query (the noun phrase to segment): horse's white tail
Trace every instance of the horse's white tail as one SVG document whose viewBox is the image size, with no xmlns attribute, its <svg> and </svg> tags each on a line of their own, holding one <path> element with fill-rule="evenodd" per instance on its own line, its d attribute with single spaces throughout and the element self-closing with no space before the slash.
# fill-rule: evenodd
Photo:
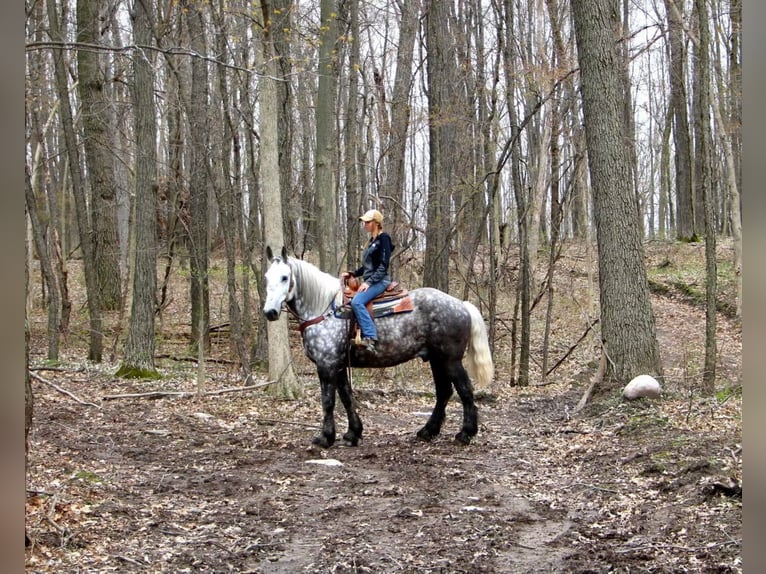
<svg viewBox="0 0 766 574">
<path fill-rule="evenodd" d="M 465 354 L 466 368 L 476 390 L 487 390 L 494 376 L 494 369 L 492 357 L 490 351 L 487 332 L 483 317 L 476 306 L 467 301 L 462 301 L 471 315 L 471 337 Z"/>
</svg>

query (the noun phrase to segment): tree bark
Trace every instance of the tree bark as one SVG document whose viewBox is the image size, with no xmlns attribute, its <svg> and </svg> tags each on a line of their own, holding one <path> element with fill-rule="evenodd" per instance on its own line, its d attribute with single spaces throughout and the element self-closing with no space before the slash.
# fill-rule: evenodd
<svg viewBox="0 0 766 574">
<path fill-rule="evenodd" d="M 99 302 L 103 310 L 117 310 L 121 303 L 120 251 L 117 221 L 117 186 L 113 166 L 114 151 L 109 140 L 116 129 L 110 112 L 111 106 L 104 93 L 105 84 L 104 71 L 101 66 L 99 52 L 92 49 L 77 50 L 78 72 L 78 81 L 83 129 L 83 144 L 91 189 L 94 261 L 100 297 Z M 77 41 L 94 46 L 101 44 L 101 29 L 103 22 L 100 16 L 101 0 L 77 0 Z"/>
<path fill-rule="evenodd" d="M 344 66 L 348 71 L 348 86 L 344 127 L 345 152 L 344 160 L 346 217 L 345 222 L 346 232 L 345 255 L 342 265 L 347 269 L 355 269 L 359 264 L 359 255 L 363 240 L 358 217 L 364 210 L 360 182 L 359 150 L 361 143 L 358 137 L 360 120 L 359 115 L 359 82 L 361 66 L 360 57 L 359 26 L 359 0 L 351 0 L 349 32 L 347 36 L 351 38 L 348 65 Z"/>
<path fill-rule="evenodd" d="M 531 289 L 528 235 L 527 198 L 521 179 L 521 130 L 515 102 L 516 86 L 516 59 L 514 17 L 514 3 L 510 0 L 504 0 L 505 40 L 506 94 L 512 140 L 510 153 L 511 169 L 511 185 L 516 203 L 516 223 L 518 230 L 519 254 L 519 278 L 517 286 L 512 335 L 512 370 L 511 381 L 520 386 L 527 386 L 529 382 L 531 327 L 530 326 L 530 293 Z M 513 371 L 515 367 L 516 337 L 520 329 L 518 374 L 514 382 Z M 517 316 L 519 324 L 517 328 Z"/>
<path fill-rule="evenodd" d="M 190 138 L 189 206 L 190 224 L 190 254 L 191 339 L 195 352 L 210 350 L 209 320 L 209 219 L 208 196 L 210 192 L 210 183 L 208 160 L 210 152 L 209 146 L 208 99 L 208 78 L 207 61 L 195 56 L 192 60 L 191 93 L 188 105 L 188 115 Z M 202 14 L 193 0 L 185 0 L 185 11 L 192 49 L 196 54 L 204 54 L 206 49 Z"/>
<path fill-rule="evenodd" d="M 235 222 L 241 216 L 235 198 L 235 184 L 232 179 L 238 180 L 239 169 L 232 169 L 231 158 L 237 159 L 239 155 L 239 142 L 231 114 L 230 93 L 234 92 L 229 88 L 228 73 L 223 61 L 219 60 L 217 65 L 219 88 L 220 108 L 223 119 L 222 141 L 220 146 L 221 152 L 219 158 L 221 169 L 219 176 L 221 183 L 215 186 L 217 201 L 223 222 L 222 231 L 226 256 L 226 269 L 228 308 L 231 331 L 231 343 L 232 349 L 240 359 L 242 378 L 247 379 L 251 374 L 249 353 L 250 343 L 250 329 L 248 324 L 243 322 L 239 298 L 240 289 L 237 280 L 237 233 L 238 226 Z M 217 53 L 222 55 L 227 53 L 226 46 L 224 15 L 225 11 L 224 0 L 220 0 L 219 8 L 215 16 Z M 243 278 L 248 281 L 248 275 Z"/>
<path fill-rule="evenodd" d="M 456 139 L 456 126 L 452 115 L 457 111 L 451 108 L 454 101 L 451 95 L 456 89 L 457 73 L 454 58 L 454 40 L 449 34 L 450 28 L 448 3 L 444 0 L 427 0 L 425 6 L 428 85 L 429 143 L 429 184 L 427 205 L 426 242 L 423 284 L 449 293 L 449 260 L 451 236 L 451 193 L 453 189 L 453 160 L 453 149 L 458 143 Z"/>
<path fill-rule="evenodd" d="M 59 344 L 60 334 L 59 313 L 61 306 L 61 298 L 58 283 L 47 247 L 42 224 L 38 212 L 36 196 L 29 171 L 29 166 L 25 164 L 25 200 L 26 210 L 31 224 L 35 247 L 39 261 L 40 269 L 44 282 L 48 289 L 49 298 L 48 303 L 48 323 L 47 328 L 48 350 L 47 358 L 52 361 L 57 361 L 59 356 Z"/>
<path fill-rule="evenodd" d="M 275 52 L 277 73 L 281 79 L 277 84 L 278 134 L 280 178 L 280 185 L 286 200 L 282 202 L 286 236 L 285 241 L 289 249 L 298 250 L 300 226 L 306 215 L 301 209 L 301 192 L 308 189 L 293 184 L 294 170 L 293 156 L 294 140 L 296 131 L 293 110 L 295 103 L 292 80 L 293 74 L 293 56 L 291 42 L 295 32 L 295 21 L 294 14 L 297 5 L 291 0 L 273 0 L 272 5 L 274 9 L 270 14 L 272 21 L 270 32 Z"/>
<path fill-rule="evenodd" d="M 656 336 L 654 316 L 650 302 L 638 213 L 628 157 L 624 145 L 625 128 L 623 115 L 624 97 L 622 78 L 622 59 L 616 48 L 616 32 L 620 25 L 618 0 L 571 0 L 573 12 L 580 69 L 590 173 L 593 188 L 599 262 L 599 276 L 602 335 L 610 361 L 607 373 L 614 382 L 626 382 L 639 374 L 663 375 Z"/>
<path fill-rule="evenodd" d="M 77 139 L 71 109 L 68 86 L 66 64 L 64 60 L 62 50 L 53 50 L 54 69 L 56 89 L 60 104 L 61 121 L 69 166 L 76 211 L 77 222 L 86 286 L 86 293 L 89 316 L 89 343 L 88 360 L 101 363 L 103 350 L 103 333 L 99 287 L 96 274 L 91 222 L 86 197 L 85 186 L 81 170 Z M 53 41 L 63 42 L 65 39 L 59 23 L 55 0 L 47 0 L 50 35 Z"/>
<path fill-rule="evenodd" d="M 399 32 L 399 42 L 396 59 L 396 69 L 393 90 L 389 101 L 391 118 L 389 135 L 384 159 L 385 163 L 385 176 L 380 195 L 389 207 L 387 217 L 390 233 L 400 253 L 408 248 L 411 241 L 410 223 L 403 208 L 405 204 L 405 160 L 410 120 L 410 96 L 413 78 L 412 66 L 415 41 L 422 0 L 414 0 L 398 3 L 401 10 Z M 400 258 L 392 259 L 392 274 L 396 277 Z"/>
<path fill-rule="evenodd" d="M 282 195 L 279 181 L 277 106 L 277 71 L 274 59 L 274 50 L 270 32 L 271 25 L 267 24 L 264 28 L 264 34 L 262 40 L 263 75 L 260 82 L 260 113 L 259 122 L 261 137 L 261 160 L 260 165 L 263 196 L 264 243 L 278 253 L 284 244 L 284 228 L 282 218 Z M 287 319 L 284 313 L 278 321 L 270 321 L 267 326 L 268 340 L 269 379 L 278 383 L 268 388 L 271 393 L 284 398 L 296 398 L 300 392 L 290 356 L 288 325 Z M 270 23 L 271 19 L 267 3 L 261 3 L 263 22 Z"/>
<path fill-rule="evenodd" d="M 690 131 L 687 111 L 686 68 L 685 64 L 686 54 L 683 37 L 683 3 L 676 0 L 665 0 L 668 23 L 670 50 L 670 78 L 671 106 L 673 110 L 673 135 L 675 147 L 676 227 L 676 237 L 681 240 L 688 241 L 696 240 L 696 231 L 694 227 L 694 219 Z"/>
<path fill-rule="evenodd" d="M 705 234 L 706 278 L 706 322 L 705 357 L 702 380 L 702 394 L 710 397 L 714 392 L 715 387 L 717 352 L 716 335 L 717 264 L 716 257 L 716 228 L 713 214 L 712 197 L 712 134 L 710 120 L 711 101 L 710 92 L 711 79 L 710 74 L 710 36 L 707 5 L 707 0 L 695 0 L 694 7 L 696 17 L 698 40 L 695 44 L 694 75 L 695 107 L 694 111 L 695 149 L 695 194 L 702 199 L 703 222 Z"/>
<path fill-rule="evenodd" d="M 338 38 L 336 21 L 338 9 L 337 0 L 320 0 L 320 15 L 321 29 L 319 39 L 318 86 L 316 105 L 315 199 L 317 224 L 316 229 L 319 252 L 320 269 L 335 274 L 338 270 L 338 249 L 336 184 L 334 164 L 336 149 L 335 109 L 336 109 L 337 72 L 336 43 Z"/>
<path fill-rule="evenodd" d="M 123 361 L 116 375 L 128 378 L 160 378 L 154 363 L 155 340 L 154 317 L 156 308 L 157 184 L 156 122 L 154 100 L 154 53 L 150 50 L 142 50 L 134 59 L 134 74 L 132 92 L 136 141 L 135 186 L 135 246 L 131 312 L 128 337 L 126 342 Z M 135 44 L 140 47 L 152 45 L 155 2 L 151 0 L 135 0 L 132 14 Z"/>
</svg>

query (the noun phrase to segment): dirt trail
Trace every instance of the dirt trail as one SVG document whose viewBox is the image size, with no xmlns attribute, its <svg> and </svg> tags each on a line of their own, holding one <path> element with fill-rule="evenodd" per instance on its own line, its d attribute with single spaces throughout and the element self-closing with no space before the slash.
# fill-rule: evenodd
<svg viewBox="0 0 766 574">
<path fill-rule="evenodd" d="M 725 447 L 718 438 L 704 449 L 691 432 L 655 427 L 683 450 L 698 449 L 697 468 L 686 467 L 674 485 L 671 456 L 655 443 L 651 424 L 636 427 L 644 440 L 626 451 L 625 420 L 661 415 L 652 405 L 617 405 L 612 415 L 568 421 L 564 405 L 575 405 L 579 395 L 539 396 L 540 390 L 516 393 L 514 400 L 481 402 L 481 431 L 471 446 L 463 447 L 450 440 L 461 417 L 459 403 L 451 402 L 443 436 L 428 444 L 413 438 L 432 400 L 423 394 L 361 392 L 361 413 L 367 426 L 360 448 L 335 447 L 326 451 L 307 448 L 315 429 L 296 423 L 295 415 L 317 410 L 312 401 L 273 403 L 254 397 L 104 402 L 102 410 L 83 410 L 55 392 L 40 393 L 32 462 L 39 472 L 31 483 L 56 488 L 53 519 L 64 530 L 57 532 L 45 521 L 30 520 L 36 545 L 29 554 L 29 572 L 46 572 L 45 556 L 57 562 L 56 572 L 88 571 L 321 573 L 331 572 L 605 572 L 622 563 L 626 571 L 659 558 L 668 534 L 657 536 L 701 509 L 730 524 L 729 537 L 738 529 L 742 508 L 725 497 L 703 497 L 703 479 L 722 476 L 718 463 L 701 464 L 702 458 Z M 721 544 L 706 551 L 710 538 L 695 543 L 718 564 L 735 567 L 739 548 L 715 531 L 711 539 L 722 538 Z M 651 500 L 641 502 L 634 490 L 642 475 L 654 483 Z M 650 465 L 652 447 L 664 453 L 665 469 Z M 50 507 L 51 496 L 33 496 L 41 511 Z M 674 571 L 673 561 L 662 562 L 651 571 Z"/>
</svg>

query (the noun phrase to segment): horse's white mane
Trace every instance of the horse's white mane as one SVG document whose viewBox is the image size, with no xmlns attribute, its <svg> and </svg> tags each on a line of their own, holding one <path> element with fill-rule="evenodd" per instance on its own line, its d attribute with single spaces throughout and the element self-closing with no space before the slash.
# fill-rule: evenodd
<svg viewBox="0 0 766 574">
<path fill-rule="evenodd" d="M 326 311 L 331 301 L 335 301 L 336 305 L 340 304 L 342 297 L 339 278 L 326 273 L 307 261 L 290 257 L 287 261 L 293 272 L 295 278 L 297 290 L 300 294 L 301 306 L 306 313 L 313 316 L 318 316 Z"/>
</svg>

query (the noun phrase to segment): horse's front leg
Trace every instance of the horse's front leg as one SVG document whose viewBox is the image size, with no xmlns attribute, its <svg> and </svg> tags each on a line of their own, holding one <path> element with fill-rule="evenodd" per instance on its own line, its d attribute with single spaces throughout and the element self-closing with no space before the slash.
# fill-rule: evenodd
<svg viewBox="0 0 766 574">
<path fill-rule="evenodd" d="M 361 420 L 356 409 L 356 402 L 353 396 L 353 391 L 347 375 L 347 369 L 341 369 L 337 377 L 337 385 L 338 393 L 347 413 L 348 425 L 348 430 L 343 436 L 345 446 L 358 446 L 360 440 L 362 435 L 363 427 Z"/>
<path fill-rule="evenodd" d="M 313 444 L 326 448 L 330 447 L 335 443 L 336 434 L 334 416 L 335 398 L 336 386 L 334 378 L 321 370 L 319 370 L 319 374 L 321 391 L 321 402 L 324 416 L 320 434 L 316 435 L 312 441 Z"/>
</svg>

